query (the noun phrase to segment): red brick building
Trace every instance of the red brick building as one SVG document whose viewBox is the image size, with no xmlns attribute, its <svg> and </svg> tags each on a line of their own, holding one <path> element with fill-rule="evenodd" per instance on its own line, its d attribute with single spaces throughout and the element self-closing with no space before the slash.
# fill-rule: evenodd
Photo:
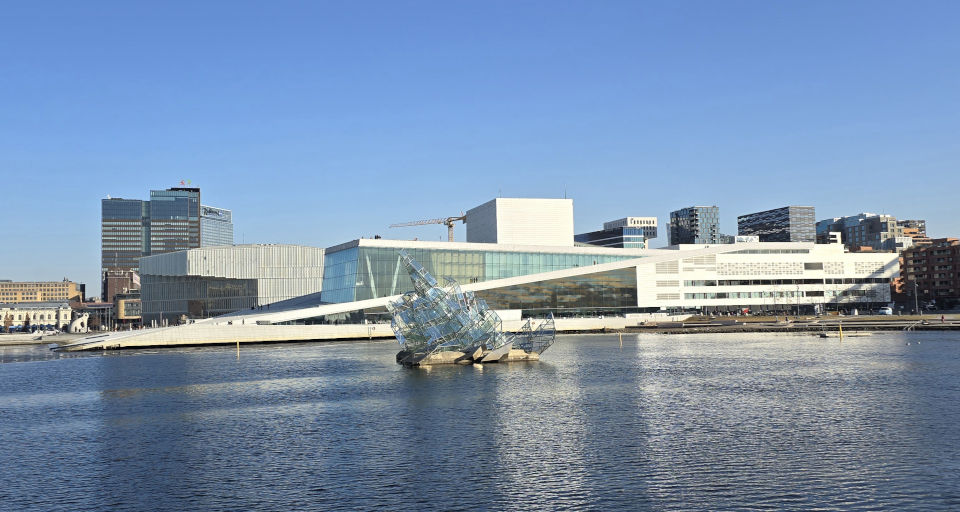
<svg viewBox="0 0 960 512">
<path fill-rule="evenodd" d="M 918 301 L 921 307 L 931 303 L 938 308 L 955 307 L 960 303 L 960 241 L 956 238 L 932 239 L 932 244 L 905 249 L 902 253 L 903 262 L 901 268 L 901 275 L 903 279 L 903 293 L 912 299 L 916 291 Z"/>
</svg>

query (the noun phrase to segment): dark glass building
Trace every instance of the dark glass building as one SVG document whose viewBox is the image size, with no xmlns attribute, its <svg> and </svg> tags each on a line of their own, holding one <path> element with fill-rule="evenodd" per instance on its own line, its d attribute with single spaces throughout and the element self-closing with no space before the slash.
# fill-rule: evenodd
<svg viewBox="0 0 960 512">
<path fill-rule="evenodd" d="M 738 235 L 747 236 L 758 236 L 760 242 L 816 242 L 815 219 L 815 209 L 811 206 L 788 206 L 779 208 L 738 216 Z"/>
<path fill-rule="evenodd" d="M 102 199 L 101 207 L 102 211 L 101 234 L 101 269 L 103 273 L 109 270 L 127 271 L 138 269 L 139 259 L 149 248 L 148 240 L 145 234 L 146 228 L 149 224 L 150 205 L 148 201 L 115 198 Z"/>
<path fill-rule="evenodd" d="M 196 188 L 173 188 L 166 190 L 151 190 L 150 195 L 149 251 L 143 255 L 159 254 L 200 247 L 200 190 Z"/>
<path fill-rule="evenodd" d="M 717 206 L 693 206 L 670 212 L 669 237 L 669 245 L 688 244 L 714 244 L 721 243 L 719 228 L 719 210 Z"/>
</svg>

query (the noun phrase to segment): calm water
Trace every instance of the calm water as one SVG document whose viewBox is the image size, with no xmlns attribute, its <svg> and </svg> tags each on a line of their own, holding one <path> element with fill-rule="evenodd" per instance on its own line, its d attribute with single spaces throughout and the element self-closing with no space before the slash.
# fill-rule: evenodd
<svg viewBox="0 0 960 512">
<path fill-rule="evenodd" d="M 406 370 L 394 364 L 395 342 L 244 346 L 239 359 L 230 347 L 53 356 L 41 348 L 0 349 L 0 510 L 118 510 L 595 509 L 841 509 L 960 509 L 960 334 L 898 333 L 843 340 L 771 335 L 625 336 L 621 350 L 617 336 L 564 336 L 539 363 Z"/>
</svg>

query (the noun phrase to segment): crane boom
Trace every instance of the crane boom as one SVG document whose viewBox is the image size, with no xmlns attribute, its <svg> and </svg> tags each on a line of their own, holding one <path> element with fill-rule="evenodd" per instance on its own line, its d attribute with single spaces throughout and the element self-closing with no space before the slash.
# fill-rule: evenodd
<svg viewBox="0 0 960 512">
<path fill-rule="evenodd" d="M 445 224 L 447 219 L 429 219 L 425 220 L 414 221 L 402 223 L 393 224 L 388 227 L 392 228 L 425 225 L 432 224 Z"/>
<path fill-rule="evenodd" d="M 393 224 L 388 227 L 392 228 L 405 227 L 433 224 L 442 224 L 447 226 L 448 230 L 448 241 L 453 242 L 454 240 L 454 222 L 460 221 L 465 223 L 465 215 L 461 214 L 460 216 L 434 219 L 430 219 Z"/>
</svg>

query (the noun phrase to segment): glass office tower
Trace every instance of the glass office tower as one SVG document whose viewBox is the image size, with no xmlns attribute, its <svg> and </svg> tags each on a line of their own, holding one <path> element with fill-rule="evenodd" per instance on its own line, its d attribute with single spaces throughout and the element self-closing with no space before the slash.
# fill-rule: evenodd
<svg viewBox="0 0 960 512">
<path fill-rule="evenodd" d="M 200 188 L 172 188 L 167 190 L 151 190 L 150 195 L 150 213 L 149 254 L 158 254 L 200 247 Z"/>
<path fill-rule="evenodd" d="M 719 228 L 719 210 L 717 206 L 693 206 L 670 212 L 670 232 L 669 241 L 670 245 L 685 244 L 714 244 L 721 243 Z"/>
<path fill-rule="evenodd" d="M 234 244 L 234 233 L 231 210 L 202 205 L 201 210 L 201 247 L 232 245 Z"/>
<path fill-rule="evenodd" d="M 116 198 L 102 199 L 101 206 L 101 271 L 114 270 L 137 270 L 139 263 L 139 259 L 148 249 L 148 241 L 145 235 L 145 228 L 148 224 L 150 208 L 150 203 L 146 201 Z"/>
</svg>

